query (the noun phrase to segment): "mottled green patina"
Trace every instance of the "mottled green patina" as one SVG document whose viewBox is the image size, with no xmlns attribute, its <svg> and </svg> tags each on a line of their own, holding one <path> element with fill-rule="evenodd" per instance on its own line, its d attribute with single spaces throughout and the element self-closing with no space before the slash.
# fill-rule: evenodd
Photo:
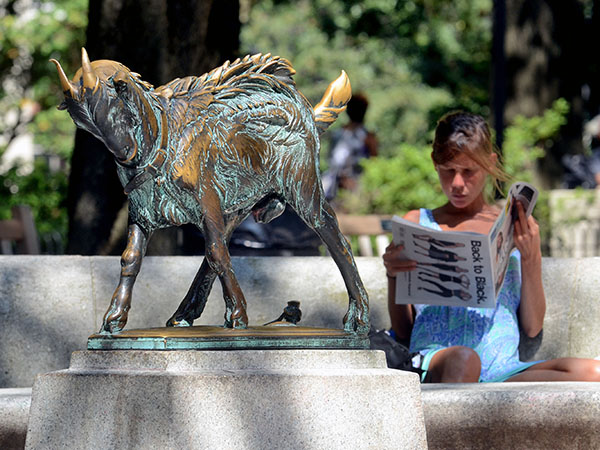
<svg viewBox="0 0 600 450">
<path fill-rule="evenodd" d="M 295 72 L 287 60 L 278 57 L 260 54 L 229 62 L 199 77 L 192 76 L 174 80 L 156 89 L 120 63 L 106 60 L 91 62 L 82 48 L 82 67 L 70 81 L 55 60 L 66 99 L 59 108 L 67 109 L 77 126 L 90 132 L 103 142 L 115 157 L 119 177 L 129 198 L 129 226 L 128 243 L 121 260 L 121 277 L 103 321 L 102 333 L 115 333 L 122 330 L 127 320 L 133 288 L 151 233 L 160 228 L 191 223 L 201 230 L 206 241 L 205 258 L 187 294 L 166 326 L 189 327 L 202 313 L 214 280 L 220 278 L 225 302 L 225 328 L 247 328 L 246 301 L 231 266 L 228 244 L 232 231 L 251 213 L 257 222 L 268 222 L 282 213 L 287 203 L 320 236 L 341 271 L 349 296 L 349 307 L 343 321 L 345 331 L 365 336 L 369 328 L 368 297 L 359 275 L 348 243 L 339 230 L 335 214 L 325 199 L 321 185 L 319 163 L 319 136 L 342 112 L 351 95 L 349 80 L 344 73 L 329 86 L 321 101 L 314 109 L 296 87 L 292 78 Z"/>
<path fill-rule="evenodd" d="M 155 328 L 140 330 L 129 330 L 110 335 L 104 334 L 96 334 L 89 337 L 87 350 L 179 350 L 272 349 L 369 349 L 369 339 L 365 336 L 334 329 L 302 327 L 293 326 L 266 326 L 250 327 L 240 330 L 206 326 L 196 326 L 185 329 L 169 328 Z"/>
</svg>

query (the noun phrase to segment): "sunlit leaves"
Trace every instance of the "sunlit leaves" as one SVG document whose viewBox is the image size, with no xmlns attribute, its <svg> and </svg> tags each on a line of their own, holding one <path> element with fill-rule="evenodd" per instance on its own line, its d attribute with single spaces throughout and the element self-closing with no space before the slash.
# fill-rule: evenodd
<svg viewBox="0 0 600 450">
<path fill-rule="evenodd" d="M 19 163 L 0 175 L 0 218 L 8 218 L 12 205 L 27 204 L 32 208 L 39 233 L 66 233 L 66 213 L 63 200 L 66 196 L 67 162 L 72 150 L 75 127 L 67 114 L 56 112 L 56 106 L 62 101 L 63 96 L 54 65 L 49 62 L 50 57 L 59 59 L 67 72 L 72 74 L 79 65 L 79 53 L 84 40 L 87 17 L 87 0 L 72 0 L 48 1 L 40 0 L 0 2 L 0 157 L 11 140 L 26 133 L 33 135 L 37 154 L 45 155 L 35 160 L 33 167 Z M 46 160 L 63 161 L 58 171 L 49 169 Z"/>
<path fill-rule="evenodd" d="M 363 161 L 363 171 L 360 181 L 360 189 L 357 193 L 344 192 L 341 199 L 344 208 L 357 213 L 400 214 L 427 205 L 434 206 L 443 204 L 445 199 L 438 182 L 437 176 L 430 159 L 431 147 L 425 146 L 401 145 L 396 156 L 389 158 L 371 158 Z"/>
<path fill-rule="evenodd" d="M 550 109 L 546 110 L 543 115 L 527 118 L 523 116 L 517 116 L 506 130 L 504 135 L 503 154 L 504 164 L 508 173 L 520 180 L 531 181 L 535 162 L 545 155 L 545 150 L 552 145 L 552 141 L 558 134 L 560 127 L 566 123 L 566 116 L 569 110 L 569 104 L 562 98 L 555 101 Z"/>
<path fill-rule="evenodd" d="M 448 82 L 427 83 L 426 78 L 435 78 L 428 73 L 427 52 L 419 47 L 414 40 L 427 17 L 423 2 L 399 2 L 386 0 L 358 1 L 323 0 L 302 0 L 294 2 L 273 2 L 265 0 L 256 4 L 251 12 L 250 19 L 242 31 L 243 52 L 272 52 L 289 58 L 298 72 L 296 79 L 298 86 L 313 103 L 318 101 L 328 83 L 338 75 L 341 68 L 347 71 L 354 91 L 363 91 L 369 98 L 370 104 L 366 119 L 367 125 L 382 137 L 380 154 L 390 156 L 396 152 L 400 144 L 407 143 L 419 144 L 427 142 L 429 134 L 438 116 L 452 107 L 461 106 L 481 111 L 487 103 L 487 66 L 480 78 L 485 79 L 484 86 L 465 79 L 462 89 L 453 89 L 459 75 L 446 69 Z M 489 51 L 489 33 L 478 40 L 479 46 Z M 465 50 L 462 55 L 482 53 Z M 458 98 L 452 89 L 466 96 Z"/>
</svg>

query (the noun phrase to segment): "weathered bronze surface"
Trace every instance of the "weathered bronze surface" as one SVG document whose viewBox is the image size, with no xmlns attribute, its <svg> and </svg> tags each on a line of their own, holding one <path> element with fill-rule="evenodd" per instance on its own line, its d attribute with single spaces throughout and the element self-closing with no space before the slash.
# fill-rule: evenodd
<svg viewBox="0 0 600 450">
<path fill-rule="evenodd" d="M 280 324 L 278 323 L 287 324 L 292 324 L 296 325 L 301 319 L 302 315 L 300 308 L 300 302 L 296 301 L 289 301 L 287 305 L 284 309 L 282 314 L 276 319 L 263 325 Z"/>
<path fill-rule="evenodd" d="M 307 100 L 296 88 L 292 78 L 295 72 L 287 60 L 275 56 L 258 54 L 229 62 L 199 77 L 189 76 L 155 88 L 119 62 L 104 60 L 91 62 L 82 48 L 82 67 L 70 81 L 58 62 L 54 60 L 66 98 L 58 109 L 67 109 L 77 126 L 88 131 L 101 140 L 114 155 L 119 177 L 129 198 L 129 222 L 128 243 L 122 255 L 120 280 L 104 318 L 101 333 L 120 332 L 126 324 L 134 285 L 151 233 L 159 228 L 192 223 L 202 231 L 206 241 L 205 258 L 187 294 L 166 325 L 176 327 L 189 327 L 202 313 L 214 280 L 219 276 L 225 302 L 225 328 L 246 328 L 248 324 L 245 299 L 232 268 L 228 247 L 231 232 L 251 213 L 258 222 L 268 222 L 282 213 L 287 202 L 320 237 L 341 271 L 349 296 L 349 307 L 343 321 L 346 332 L 367 335 L 369 324 L 367 294 L 360 278 L 348 243 L 339 230 L 334 212 L 324 198 L 319 169 L 319 137 L 344 109 L 351 95 L 350 83 L 345 73 L 329 85 L 320 103 L 313 109 Z"/>
<path fill-rule="evenodd" d="M 298 349 L 323 348 L 338 349 L 369 349 L 369 340 L 366 336 L 335 329 L 303 327 L 281 323 L 275 326 L 250 326 L 244 329 L 213 326 L 194 326 L 185 328 L 177 327 L 154 328 L 134 330 L 126 330 L 112 335 L 104 333 L 91 335 L 88 339 L 88 350 L 204 350 L 227 349 L 271 349 L 275 348 Z"/>
</svg>

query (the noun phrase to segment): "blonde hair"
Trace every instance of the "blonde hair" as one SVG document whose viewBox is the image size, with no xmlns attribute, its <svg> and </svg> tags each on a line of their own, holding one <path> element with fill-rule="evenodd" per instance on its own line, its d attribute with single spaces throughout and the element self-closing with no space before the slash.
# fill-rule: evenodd
<svg viewBox="0 0 600 450">
<path fill-rule="evenodd" d="M 464 154 L 474 161 L 490 175 L 497 190 L 501 190 L 500 182 L 509 180 L 510 176 L 504 170 L 499 158 L 490 158 L 494 151 L 490 130 L 486 122 L 481 116 L 461 111 L 454 111 L 443 116 L 437 123 L 433 145 L 432 158 L 435 164 L 442 165 L 452 160 L 459 154 Z"/>
</svg>

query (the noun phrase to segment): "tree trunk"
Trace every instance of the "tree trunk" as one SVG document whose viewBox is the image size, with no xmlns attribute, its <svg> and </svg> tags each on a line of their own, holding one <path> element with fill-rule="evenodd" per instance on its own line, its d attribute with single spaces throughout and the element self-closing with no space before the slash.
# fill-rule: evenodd
<svg viewBox="0 0 600 450">
<path fill-rule="evenodd" d="M 584 100 L 586 101 L 585 108 L 587 112 L 587 119 L 591 119 L 600 113 L 600 62 L 593 56 L 594 49 L 597 48 L 596 41 L 600 46 L 600 0 L 593 0 L 592 5 L 592 14 L 587 23 L 586 29 L 585 44 L 582 43 L 583 50 L 588 53 L 582 56 L 587 70 L 586 83 L 584 90 Z"/>
<path fill-rule="evenodd" d="M 585 23 L 582 3 L 578 0 L 505 0 L 506 23 L 504 44 L 505 52 L 504 58 L 495 58 L 496 63 L 505 64 L 505 78 L 506 93 L 503 123 L 510 124 L 516 115 L 533 116 L 542 114 L 559 97 L 565 98 L 571 106 L 567 124 L 561 129 L 560 137 L 542 160 L 539 172 L 544 176 L 543 180 L 548 188 L 556 183 L 562 173 L 560 158 L 566 153 L 581 152 L 581 138 L 584 116 L 582 90 L 586 77 L 586 65 L 589 58 L 584 58 L 586 43 Z M 496 79 L 495 83 L 500 83 L 504 80 Z"/>
<path fill-rule="evenodd" d="M 506 0 L 493 0 L 493 27 L 492 31 L 493 35 L 492 46 L 492 93 L 491 97 L 493 126 L 496 131 L 496 144 L 500 150 L 503 144 L 504 118 L 504 113 L 506 98 L 506 59 L 505 46 L 506 24 Z"/>
<path fill-rule="evenodd" d="M 153 85 L 159 86 L 177 77 L 202 74 L 236 56 L 239 44 L 239 0 L 177 0 L 90 0 L 86 48 L 91 59 L 109 59 L 121 62 Z M 114 160 L 103 144 L 83 130 L 77 130 L 68 193 L 69 227 L 67 253 L 82 254 L 120 254 L 124 247 L 125 226 L 123 222 L 126 199 L 116 173 Z M 153 237 L 148 254 L 180 254 L 173 230 L 164 230 Z"/>
</svg>

